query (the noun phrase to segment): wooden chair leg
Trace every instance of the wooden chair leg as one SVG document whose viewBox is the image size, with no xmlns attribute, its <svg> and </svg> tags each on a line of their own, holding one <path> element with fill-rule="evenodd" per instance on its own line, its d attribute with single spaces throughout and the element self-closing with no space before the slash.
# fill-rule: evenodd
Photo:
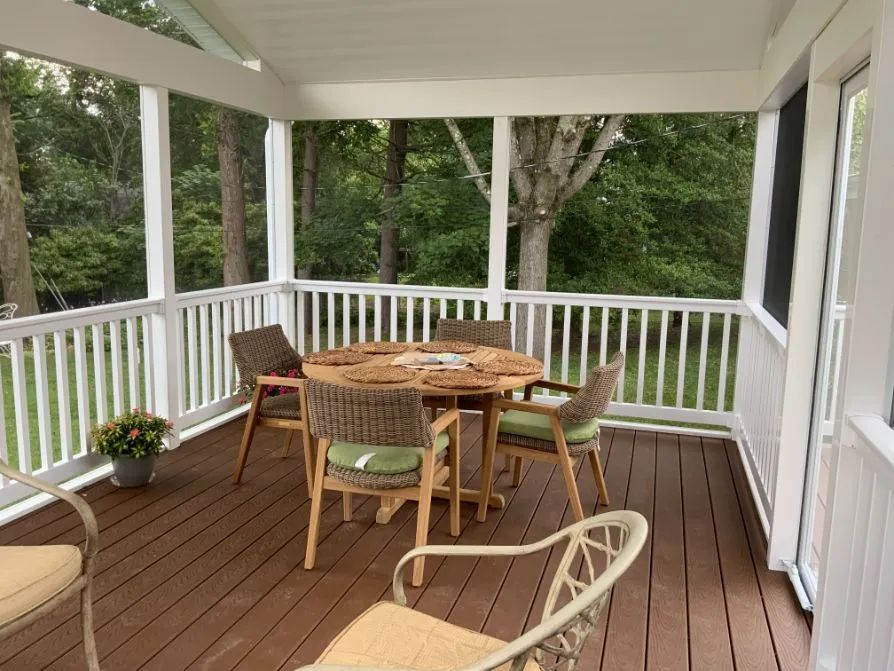
<svg viewBox="0 0 894 671">
<path fill-rule="evenodd" d="M 451 536 L 456 537 L 460 536 L 460 432 L 459 421 L 451 423 L 447 430 L 450 440 L 448 449 L 449 469 L 449 502 L 450 530 Z"/>
<path fill-rule="evenodd" d="M 588 457 L 596 482 L 598 494 L 598 502 L 606 506 L 610 504 L 607 487 L 597 448 L 588 452 Z"/>
<path fill-rule="evenodd" d="M 325 470 L 326 453 L 329 441 L 321 442 L 319 452 L 317 456 L 316 471 L 314 481 L 314 487 L 311 506 L 305 563 L 305 569 L 309 570 L 314 568 L 315 563 L 320 524 Z"/>
<path fill-rule="evenodd" d="M 281 454 L 281 458 L 286 458 L 290 450 L 291 443 L 293 438 L 294 432 L 293 430 L 286 430 L 282 445 Z"/>
<path fill-rule="evenodd" d="M 423 463 L 421 476 L 416 537 L 415 547 L 425 546 L 427 542 L 430 519 L 432 492 L 434 484 L 434 448 L 425 450 L 423 457 Z M 415 588 L 421 586 L 424 578 L 424 557 L 419 557 L 414 560 L 412 584 Z"/>
<path fill-rule="evenodd" d="M 506 454 L 504 464 L 504 469 L 508 472 L 512 472 L 513 464 L 513 459 L 512 455 Z"/>
<path fill-rule="evenodd" d="M 566 485 L 573 513 L 577 522 L 584 520 L 583 510 L 571 460 L 560 422 L 557 416 L 551 416 L 551 421 L 560 465 Z"/>
<path fill-rule="evenodd" d="M 315 462 L 315 440 L 311 435 L 309 425 L 309 417 L 306 399 L 306 389 L 302 386 L 299 390 L 299 408 L 303 422 L 303 426 L 301 430 L 301 437 L 304 456 L 308 493 L 308 497 L 312 499 L 313 493 Z"/>
<path fill-rule="evenodd" d="M 351 522 L 353 518 L 353 500 L 352 493 L 345 490 L 342 494 L 343 521 L 347 522 Z"/>
<path fill-rule="evenodd" d="M 522 457 L 516 456 L 513 460 L 512 485 L 515 487 L 519 487 L 521 482 L 522 475 L 523 461 Z"/>
<path fill-rule="evenodd" d="M 488 433 L 489 440 L 484 450 L 484 458 L 482 470 L 482 475 L 481 490 L 477 515 L 477 519 L 480 523 L 486 521 L 487 509 L 492 489 L 493 469 L 495 457 L 497 437 L 497 430 L 499 419 L 499 412 L 493 412 L 490 418 L 490 425 Z"/>
<path fill-rule="evenodd" d="M 81 622 L 85 653 L 88 671 L 100 671 L 100 667 L 99 663 L 94 631 L 94 622 L 92 606 L 92 581 L 90 578 L 81 592 Z"/>
<path fill-rule="evenodd" d="M 260 413 L 261 400 L 263 389 L 262 385 L 257 385 L 254 393 L 251 407 L 248 414 L 240 448 L 233 477 L 234 484 L 239 484 L 246 464 L 248 455 L 257 425 L 257 421 Z"/>
</svg>

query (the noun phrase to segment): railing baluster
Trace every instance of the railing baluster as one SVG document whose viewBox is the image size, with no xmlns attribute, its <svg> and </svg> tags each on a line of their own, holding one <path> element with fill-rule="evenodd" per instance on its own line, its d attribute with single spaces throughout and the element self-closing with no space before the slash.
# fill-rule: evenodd
<svg viewBox="0 0 894 671">
<path fill-rule="evenodd" d="M 619 349 L 626 357 L 628 321 L 629 319 L 628 308 L 622 308 L 622 314 Z M 619 378 L 617 388 L 617 399 L 619 403 L 624 403 L 624 390 L 627 364 L 625 358 L 625 363 Z"/>
<path fill-rule="evenodd" d="M 196 330 L 196 315 L 195 306 L 187 308 L 187 337 L 188 359 L 188 378 L 189 400 L 187 407 L 190 410 L 194 410 L 199 407 L 198 394 L 198 374 Z M 246 324 L 252 324 L 250 312 L 245 314 Z M 251 304 L 246 300 L 245 305 Z"/>
<path fill-rule="evenodd" d="M 381 295 L 374 295 L 374 340 L 378 341 L 382 339 L 382 320 Z"/>
<path fill-rule="evenodd" d="M 254 328 L 254 320 L 252 306 L 252 301 L 250 297 L 244 297 L 239 300 L 243 311 L 243 322 L 245 330 L 249 330 Z"/>
<path fill-rule="evenodd" d="M 130 407 L 140 407 L 140 379 L 139 366 L 140 352 L 138 342 L 138 329 L 136 316 L 126 319 L 125 325 L 126 329 L 127 353 L 128 388 Z"/>
<path fill-rule="evenodd" d="M 425 342 L 430 340 L 430 331 L 431 311 L 430 298 L 425 297 L 423 303 L 423 313 L 422 336 L 423 341 Z"/>
<path fill-rule="evenodd" d="M 534 316 L 535 309 L 533 304 L 526 304 L 526 346 L 525 353 L 529 356 L 533 355 L 534 345 Z M 547 376 L 545 372 L 545 377 Z"/>
<path fill-rule="evenodd" d="M 705 383 L 707 363 L 707 355 L 711 314 L 710 312 L 704 312 L 703 317 L 700 348 L 696 408 L 701 411 L 704 406 L 704 399 Z"/>
<path fill-rule="evenodd" d="M 580 364 L 578 380 L 578 385 L 583 385 L 586 381 L 588 373 L 588 356 L 589 338 L 590 316 L 590 306 L 584 306 L 582 316 L 582 326 L 581 345 Z"/>
<path fill-rule="evenodd" d="M 3 379 L 3 366 L 0 364 L 0 460 L 9 463 L 9 456 L 7 438 L 5 387 Z M 8 485 L 10 480 L 0 473 L 0 488 Z"/>
<path fill-rule="evenodd" d="M 202 405 L 208 405 L 211 401 L 211 393 L 210 382 L 211 380 L 210 371 L 209 323 L 208 304 L 199 306 L 199 321 L 201 388 Z M 255 314 L 262 313 L 259 309 Z"/>
<path fill-rule="evenodd" d="M 460 320 L 464 319 L 464 299 L 458 299 L 457 301 L 456 314 L 456 318 Z"/>
<path fill-rule="evenodd" d="M 105 341 L 103 324 L 95 324 L 91 326 L 93 350 L 93 363 L 95 394 L 95 415 L 97 423 L 101 424 L 105 422 L 108 415 L 105 355 Z"/>
<path fill-rule="evenodd" d="M 335 327 L 336 323 L 335 306 L 335 294 L 332 292 L 327 292 L 327 349 L 335 349 Z"/>
<path fill-rule="evenodd" d="M 123 357 L 121 343 L 121 326 L 119 320 L 113 320 L 109 322 L 109 335 L 111 354 L 112 380 L 113 396 L 113 408 L 116 416 L 123 413 L 124 407 Z"/>
<path fill-rule="evenodd" d="M 398 329 L 398 318 L 399 304 L 397 296 L 390 296 L 390 308 L 389 312 L 390 322 L 389 337 L 390 341 L 394 342 L 399 340 Z"/>
<path fill-rule="evenodd" d="M 684 310 L 682 316 L 680 343 L 678 362 L 677 384 L 676 395 L 676 408 L 682 408 L 684 400 L 684 389 L 686 366 L 689 317 L 689 310 Z"/>
<path fill-rule="evenodd" d="M 366 296 L 361 293 L 358 297 L 358 301 L 359 305 L 358 310 L 359 314 L 358 315 L 359 322 L 358 323 L 358 338 L 359 342 L 366 342 Z"/>
<path fill-rule="evenodd" d="M 302 290 L 297 290 L 296 307 L 297 323 L 301 325 L 297 330 L 297 347 L 299 354 L 304 355 L 306 352 L 306 332 L 307 328 L 306 317 L 306 292 Z"/>
<path fill-rule="evenodd" d="M 414 301 L 412 296 L 408 296 L 406 300 L 406 342 L 414 342 Z"/>
<path fill-rule="evenodd" d="M 476 321 L 481 319 L 481 301 L 475 300 L 473 304 L 473 317 Z"/>
<path fill-rule="evenodd" d="M 568 383 L 568 374 L 570 342 L 571 312 L 571 305 L 565 305 L 563 319 L 563 334 L 561 360 L 561 383 Z M 566 398 L 567 392 L 563 392 L 559 395 Z"/>
<path fill-rule="evenodd" d="M 232 322 L 232 301 L 222 301 L 221 305 L 222 311 L 222 337 L 223 359 L 223 381 L 224 387 L 223 392 L 224 396 L 228 396 L 235 390 L 232 353 L 229 344 L 229 337 L 233 331 Z"/>
<path fill-rule="evenodd" d="M 731 324 L 732 315 L 728 312 L 724 316 L 720 364 L 720 371 L 718 387 L 717 408 L 717 412 L 723 412 L 725 408 L 725 400 L 726 394 L 728 358 L 729 352 Z"/>
<path fill-rule="evenodd" d="M 83 327 L 74 327 L 73 332 L 73 339 L 75 362 L 75 382 L 78 412 L 78 424 L 79 454 L 87 453 L 90 431 L 90 410 L 89 397 L 88 362 L 86 350 L 86 335 Z"/>
<path fill-rule="evenodd" d="M 645 378 L 646 356 L 648 331 L 649 317 L 649 310 L 642 309 L 640 319 L 641 319 L 639 345 L 637 378 L 636 401 L 637 405 L 642 405 L 644 394 Z"/>
<path fill-rule="evenodd" d="M 311 296 L 312 298 L 312 351 L 316 352 L 320 350 L 320 298 L 318 292 L 314 291 Z"/>
<path fill-rule="evenodd" d="M 227 346 L 222 342 L 221 321 L 221 310 L 222 304 L 219 302 L 214 302 L 211 306 L 212 352 L 212 367 L 213 373 L 212 396 L 215 402 L 230 394 L 222 394 L 222 349 Z"/>
<path fill-rule="evenodd" d="M 342 296 L 342 321 L 343 339 L 342 337 L 343 346 L 347 346 L 351 344 L 351 299 L 350 294 L 344 293 Z"/>
<path fill-rule="evenodd" d="M 545 308 L 546 312 L 544 320 L 544 378 L 549 380 L 551 372 L 552 336 L 553 304 L 549 304 Z M 551 395 L 550 391 L 545 389 L 546 395 Z"/>
<path fill-rule="evenodd" d="M 668 310 L 662 310 L 659 343 L 659 351 L 657 377 L 656 396 L 656 406 L 662 407 L 663 405 L 665 378 L 666 354 L 669 315 Z"/>
<path fill-rule="evenodd" d="M 71 461 L 73 457 L 71 414 L 69 383 L 68 356 L 66 330 L 53 332 L 54 352 L 56 379 L 57 402 L 61 456 L 63 462 Z M 2 406 L 2 398 L 0 398 L 0 406 Z M 0 426 L 0 434 L 4 427 Z"/>
<path fill-rule="evenodd" d="M 12 376 L 18 456 L 18 470 L 30 475 L 34 471 L 31 453 L 30 428 L 28 407 L 27 384 L 24 347 L 22 339 L 15 339 L 9 343 L 12 368 Z"/>
<path fill-rule="evenodd" d="M 263 296 L 259 295 L 254 296 L 252 301 L 253 305 L 254 324 L 254 328 L 259 328 L 264 326 L 264 319 L 265 313 L 263 307 Z"/>
<path fill-rule="evenodd" d="M 440 299 L 439 310 L 439 317 L 443 319 L 447 317 L 447 303 L 445 299 Z"/>
<path fill-rule="evenodd" d="M 38 432 L 41 460 L 41 470 L 49 469 L 54 464 L 52 433 L 50 415 L 46 347 L 46 339 L 44 333 L 32 337 L 33 358 Z"/>
<path fill-rule="evenodd" d="M 607 361 L 607 354 L 608 338 L 610 319 L 610 309 L 607 307 L 602 308 L 600 331 L 599 365 L 605 365 Z"/>
<path fill-rule="evenodd" d="M 509 308 L 509 314 L 511 333 L 511 340 L 513 349 L 517 348 L 516 340 L 517 330 L 516 326 L 517 316 L 517 305 L 515 302 L 511 302 Z"/>
</svg>

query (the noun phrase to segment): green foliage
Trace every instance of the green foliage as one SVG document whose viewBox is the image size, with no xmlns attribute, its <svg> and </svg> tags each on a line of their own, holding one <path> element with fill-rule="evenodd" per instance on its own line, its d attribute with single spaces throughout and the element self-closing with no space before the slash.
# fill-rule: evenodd
<svg viewBox="0 0 894 671">
<path fill-rule="evenodd" d="M 130 411 L 122 414 L 106 423 L 94 427 L 91 433 L 92 439 L 92 451 L 115 459 L 123 456 L 138 458 L 157 455 L 162 451 L 164 438 L 171 433 L 172 423 L 161 417 L 135 408 Z"/>
</svg>

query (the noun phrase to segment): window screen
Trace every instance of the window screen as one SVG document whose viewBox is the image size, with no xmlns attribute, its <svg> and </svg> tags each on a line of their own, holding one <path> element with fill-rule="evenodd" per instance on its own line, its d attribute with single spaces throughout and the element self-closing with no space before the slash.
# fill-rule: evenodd
<svg viewBox="0 0 894 671">
<path fill-rule="evenodd" d="M 763 305 L 768 312 L 783 325 L 787 327 L 793 264 L 804 136 L 807 94 L 806 84 L 780 110 L 778 128 L 764 285 Z"/>
</svg>

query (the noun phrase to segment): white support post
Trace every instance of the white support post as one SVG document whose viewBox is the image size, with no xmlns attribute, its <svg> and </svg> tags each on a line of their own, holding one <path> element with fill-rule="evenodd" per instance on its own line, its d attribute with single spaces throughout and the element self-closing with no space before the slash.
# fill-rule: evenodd
<svg viewBox="0 0 894 671">
<path fill-rule="evenodd" d="M 502 299 L 505 286 L 507 245 L 510 154 L 511 133 L 510 129 L 511 119 L 507 117 L 495 117 L 493 121 L 491 189 L 487 299 L 487 320 L 504 320 Z"/>
<path fill-rule="evenodd" d="M 182 364 L 178 345 L 176 296 L 174 267 L 173 224 L 171 193 L 171 179 L 168 90 L 164 88 L 143 85 L 140 89 L 146 246 L 147 289 L 149 298 L 162 299 L 162 311 L 151 315 L 150 324 L 152 343 L 152 367 L 154 386 L 155 412 L 174 421 L 174 433 L 169 442 L 171 447 L 179 446 L 179 375 Z"/>
<path fill-rule="evenodd" d="M 292 147 L 292 122 L 270 119 L 266 138 L 267 168 L 268 240 L 268 271 L 270 280 L 291 283 L 295 278 L 294 245 L 294 215 Z M 278 294 L 276 319 L 283 327 L 290 341 L 295 344 L 296 326 L 293 287 L 289 284 Z"/>
</svg>

